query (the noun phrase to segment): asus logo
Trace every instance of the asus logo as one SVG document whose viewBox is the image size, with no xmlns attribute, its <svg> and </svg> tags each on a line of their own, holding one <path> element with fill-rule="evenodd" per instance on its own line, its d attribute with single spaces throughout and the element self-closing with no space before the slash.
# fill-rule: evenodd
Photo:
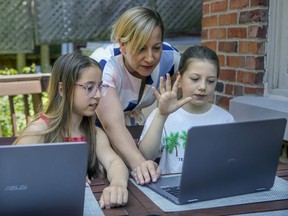
<svg viewBox="0 0 288 216">
<path fill-rule="evenodd" d="M 4 191 L 21 191 L 29 189 L 28 188 L 28 186 L 26 185 L 10 185 L 12 186 L 7 186 Z"/>
</svg>

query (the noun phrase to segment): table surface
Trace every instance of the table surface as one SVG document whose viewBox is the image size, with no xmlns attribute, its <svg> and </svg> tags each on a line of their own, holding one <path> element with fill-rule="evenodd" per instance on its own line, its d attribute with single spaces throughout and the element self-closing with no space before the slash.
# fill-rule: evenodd
<svg viewBox="0 0 288 216">
<path fill-rule="evenodd" d="M 243 214 L 245 213 L 260 212 L 288 209 L 288 198 L 285 200 L 273 201 L 257 203 L 245 204 L 241 205 L 220 207 L 205 209 L 192 210 L 188 211 L 169 213 L 165 213 L 156 205 L 142 192 L 132 183 L 130 181 L 128 185 L 129 195 L 129 199 L 127 205 L 123 207 L 117 208 L 113 208 L 108 210 L 104 209 L 103 211 L 105 215 L 109 216 L 122 215 L 135 215 L 139 216 L 144 215 L 172 215 L 176 216 L 180 215 L 182 216 L 187 215 L 211 215 L 215 216 L 220 215 Z M 105 179 L 103 180 L 97 179 L 92 181 L 91 188 L 97 200 L 99 200 L 101 194 L 104 188 L 108 183 Z M 288 181 L 288 165 L 280 162 L 277 171 L 277 176 L 282 178 Z"/>
</svg>

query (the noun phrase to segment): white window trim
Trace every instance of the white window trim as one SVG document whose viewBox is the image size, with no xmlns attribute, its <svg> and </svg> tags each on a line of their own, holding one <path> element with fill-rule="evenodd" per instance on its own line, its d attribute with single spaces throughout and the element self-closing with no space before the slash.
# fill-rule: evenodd
<svg viewBox="0 0 288 216">
<path fill-rule="evenodd" d="M 266 61 L 267 67 L 266 74 L 264 80 L 265 89 L 264 92 L 264 96 L 279 98 L 286 100 L 288 100 L 288 90 L 278 89 L 279 71 L 280 66 L 277 62 L 279 56 L 277 50 L 279 51 L 282 44 L 279 42 L 281 37 L 281 27 L 282 26 L 278 25 L 280 17 L 283 12 L 281 9 L 282 1 L 284 0 L 271 0 L 269 6 L 269 19 L 267 39 L 267 54 Z"/>
</svg>

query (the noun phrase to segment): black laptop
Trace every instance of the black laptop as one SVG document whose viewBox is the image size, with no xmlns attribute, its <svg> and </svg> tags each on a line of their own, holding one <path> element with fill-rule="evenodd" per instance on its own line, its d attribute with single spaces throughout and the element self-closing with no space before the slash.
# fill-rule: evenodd
<svg viewBox="0 0 288 216">
<path fill-rule="evenodd" d="M 86 176 L 88 157 L 88 147 L 86 143 L 82 142 L 76 143 L 62 143 L 19 145 L 14 145 L 0 146 L 0 215 L 6 215 L 13 216 L 17 215 L 26 216 L 47 216 L 61 216 L 65 215 L 74 216 L 78 216 L 83 215 Z"/>
<path fill-rule="evenodd" d="M 281 152 L 286 124 L 286 119 L 269 119 L 265 120 L 252 121 L 192 127 L 188 132 L 187 141 L 183 164 L 182 174 L 174 175 L 164 175 L 155 183 L 151 183 L 147 185 L 148 187 L 176 204 L 183 204 L 226 197 L 256 192 L 268 190 L 273 186 Z"/>
</svg>

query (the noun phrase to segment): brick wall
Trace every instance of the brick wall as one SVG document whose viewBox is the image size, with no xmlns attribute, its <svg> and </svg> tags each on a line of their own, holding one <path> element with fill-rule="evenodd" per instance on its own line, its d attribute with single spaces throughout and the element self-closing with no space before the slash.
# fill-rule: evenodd
<svg viewBox="0 0 288 216">
<path fill-rule="evenodd" d="M 216 51 L 220 60 L 221 68 L 215 101 L 217 104 L 227 109 L 229 108 L 229 100 L 235 96 L 248 95 L 246 94 L 263 95 L 264 90 L 263 79 L 265 71 L 264 64 L 264 60 L 266 41 L 266 37 L 268 22 L 268 12 L 269 0 L 203 0 L 202 35 L 202 45 L 206 45 Z"/>
</svg>

